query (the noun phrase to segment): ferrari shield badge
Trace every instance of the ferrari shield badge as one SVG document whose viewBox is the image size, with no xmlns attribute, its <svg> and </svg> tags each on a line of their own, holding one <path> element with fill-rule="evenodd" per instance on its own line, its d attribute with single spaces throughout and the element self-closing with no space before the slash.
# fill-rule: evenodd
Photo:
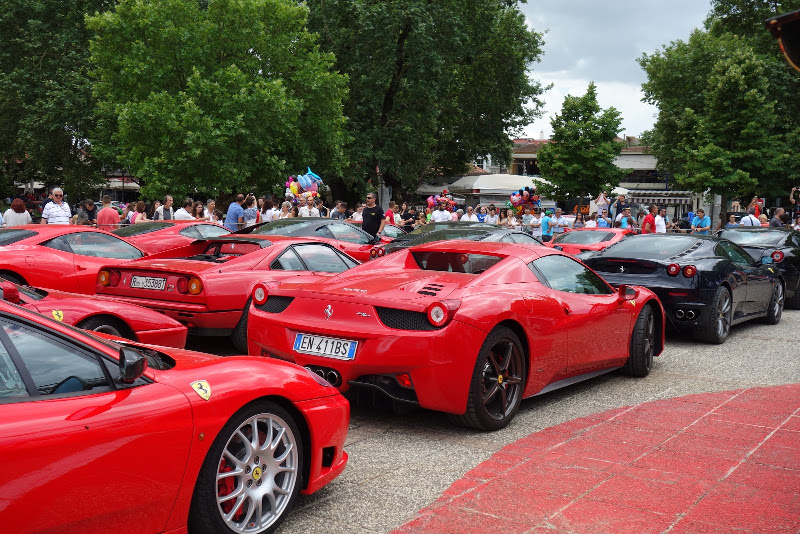
<svg viewBox="0 0 800 534">
<path fill-rule="evenodd" d="M 53 310 L 52 313 L 53 318 L 57 321 L 62 322 L 63 320 L 63 311 L 59 310 Z"/>
<path fill-rule="evenodd" d="M 207 381 L 203 380 L 199 380 L 191 383 L 190 385 L 199 396 L 203 399 L 207 401 L 210 399 L 211 393 L 210 386 Z"/>
<path fill-rule="evenodd" d="M 633 308 L 634 307 L 636 306 L 636 301 L 632 300 L 629 301 Z"/>
</svg>

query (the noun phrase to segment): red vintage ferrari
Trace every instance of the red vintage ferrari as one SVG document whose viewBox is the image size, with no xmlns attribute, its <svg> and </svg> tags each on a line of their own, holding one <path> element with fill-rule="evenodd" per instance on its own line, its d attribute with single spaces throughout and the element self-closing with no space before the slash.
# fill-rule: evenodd
<svg viewBox="0 0 800 534">
<path fill-rule="evenodd" d="M 214 238 L 231 232 L 223 226 L 215 223 L 202 221 L 149 221 L 122 227 L 111 232 L 150 254 L 156 253 L 180 246 L 187 245 L 196 240 Z"/>
<path fill-rule="evenodd" d="M 0 276 L 15 283 L 84 294 L 94 294 L 97 273 L 101 266 L 110 265 L 143 257 L 143 251 L 112 234 L 84 226 L 68 225 L 26 225 L 0 229 Z"/>
<path fill-rule="evenodd" d="M 0 301 L 0 455 L 3 467 L 0 471 L 0 522 L 5 533 L 59 532 L 63 534 L 181 532 L 230 533 L 259 533 L 274 530 L 288 513 L 298 493 L 313 493 L 334 479 L 344 469 L 348 456 L 343 449 L 349 422 L 349 404 L 335 389 L 308 370 L 284 362 L 246 357 L 220 357 L 189 351 L 113 342 L 49 319 Z"/>
<path fill-rule="evenodd" d="M 153 310 L 112 299 L 97 296 L 90 298 L 82 295 L 17 285 L 0 278 L 0 299 L 23 307 L 59 321 L 84 329 L 103 333 L 144 343 L 177 348 L 184 348 L 187 335 L 186 326 Z"/>
<path fill-rule="evenodd" d="M 355 386 L 376 390 L 399 402 L 418 403 L 421 407 L 454 414 L 456 422 L 484 430 L 497 430 L 507 425 L 517 412 L 522 398 L 537 395 L 619 368 L 634 376 L 646 376 L 664 344 L 664 311 L 656 296 L 645 288 L 621 286 L 618 292 L 582 263 L 558 251 L 539 246 L 457 240 L 412 247 L 352 269 L 320 283 L 258 283 L 254 288 L 248 327 L 249 353 L 295 362 L 313 369 L 343 391 Z"/>
<path fill-rule="evenodd" d="M 276 281 L 301 278 L 316 282 L 357 265 L 357 262 L 331 245 L 300 238 L 256 234 L 250 235 L 231 234 L 174 249 L 139 260 L 102 269 L 97 278 L 96 292 L 156 310 L 188 326 L 190 334 L 213 336 L 230 335 L 235 346 L 244 353 L 248 349 L 246 340 L 248 299 L 255 283 L 265 279 Z"/>
<path fill-rule="evenodd" d="M 611 245 L 631 235 L 636 235 L 635 231 L 625 228 L 581 228 L 583 229 L 568 230 L 559 235 L 549 242 L 545 243 L 546 246 L 551 247 L 560 246 L 565 253 L 576 255 L 583 253 L 593 253 L 602 250 Z"/>
</svg>

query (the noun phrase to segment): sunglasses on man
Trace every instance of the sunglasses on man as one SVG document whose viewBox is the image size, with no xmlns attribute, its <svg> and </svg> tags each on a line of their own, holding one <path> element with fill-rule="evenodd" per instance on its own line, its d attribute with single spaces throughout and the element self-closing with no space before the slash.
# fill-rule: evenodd
<svg viewBox="0 0 800 534">
<path fill-rule="evenodd" d="M 765 26 L 778 41 L 780 48 L 789 64 L 800 72 L 800 9 L 786 14 L 771 18 L 765 21 Z"/>
</svg>

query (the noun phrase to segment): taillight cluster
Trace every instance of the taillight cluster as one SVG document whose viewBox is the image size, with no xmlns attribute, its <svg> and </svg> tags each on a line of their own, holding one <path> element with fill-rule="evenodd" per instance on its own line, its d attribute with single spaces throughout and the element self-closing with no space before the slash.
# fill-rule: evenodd
<svg viewBox="0 0 800 534">
<path fill-rule="evenodd" d="M 203 286 L 201 280 L 195 277 L 181 276 L 176 283 L 176 289 L 179 293 L 184 294 L 196 295 L 202 292 Z"/>
<path fill-rule="evenodd" d="M 252 296 L 254 304 L 260 306 L 266 303 L 268 296 L 268 288 L 264 284 L 258 283 L 254 288 Z"/>
<path fill-rule="evenodd" d="M 373 247 L 370 251 L 370 259 L 376 259 L 384 256 L 385 254 L 385 249 L 382 247 Z"/>
<path fill-rule="evenodd" d="M 783 252 L 781 251 L 774 251 L 771 255 L 771 257 L 774 263 L 778 263 L 782 261 L 783 260 L 785 256 Z"/>
<path fill-rule="evenodd" d="M 454 300 L 447 300 L 435 302 L 428 306 L 426 313 L 429 322 L 435 327 L 439 328 L 444 326 L 449 323 L 460 305 L 460 301 Z"/>
<path fill-rule="evenodd" d="M 113 287 L 118 285 L 121 279 L 121 272 L 115 269 L 109 270 L 100 270 L 98 273 L 97 283 L 102 286 L 108 286 Z"/>
<path fill-rule="evenodd" d="M 674 263 L 667 266 L 667 273 L 671 276 L 676 276 L 682 272 L 685 277 L 690 278 L 697 274 L 697 270 L 696 266 L 692 265 L 686 265 L 682 269 L 680 265 Z"/>
</svg>

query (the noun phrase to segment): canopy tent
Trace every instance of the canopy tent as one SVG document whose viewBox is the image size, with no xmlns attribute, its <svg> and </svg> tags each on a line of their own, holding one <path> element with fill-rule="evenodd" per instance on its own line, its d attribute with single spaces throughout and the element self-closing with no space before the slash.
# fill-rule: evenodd
<svg viewBox="0 0 800 534">
<path fill-rule="evenodd" d="M 119 190 L 138 191 L 140 188 L 140 186 L 130 178 L 123 179 L 119 178 L 110 178 L 106 183 L 103 189 Z"/>
</svg>

